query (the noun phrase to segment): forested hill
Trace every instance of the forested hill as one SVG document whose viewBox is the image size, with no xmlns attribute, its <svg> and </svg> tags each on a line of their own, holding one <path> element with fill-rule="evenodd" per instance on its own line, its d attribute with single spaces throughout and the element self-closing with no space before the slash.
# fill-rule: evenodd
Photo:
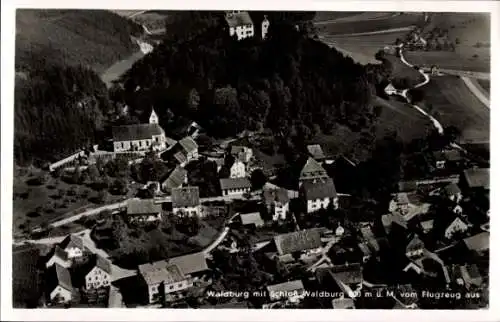
<svg viewBox="0 0 500 322">
<path fill-rule="evenodd" d="M 293 130 L 300 136 L 318 130 L 330 132 L 335 123 L 345 124 L 356 130 L 368 125 L 373 117 L 370 100 L 374 89 L 368 80 L 364 67 L 354 63 L 352 59 L 296 30 L 294 21 L 290 22 L 286 16 L 272 22 L 268 39 L 262 42 L 259 37 L 237 41 L 230 38 L 222 14 L 198 13 L 191 20 L 198 18 L 205 23 L 205 32 L 191 34 L 184 30 L 183 37 L 170 37 L 153 52 L 134 65 L 124 77 L 125 93 L 113 97 L 125 100 L 132 110 L 139 111 L 154 106 L 160 117 L 161 122 L 166 129 L 179 117 L 188 117 L 196 120 L 214 136 L 224 136 L 233 135 L 245 129 L 269 128 L 284 135 Z"/>
<path fill-rule="evenodd" d="M 142 28 L 131 21 L 105 10 L 16 10 L 16 63 L 15 118 L 14 154 L 16 162 L 22 165 L 34 162 L 37 166 L 49 161 L 54 161 L 73 153 L 79 149 L 95 142 L 99 130 L 104 116 L 110 109 L 107 88 L 97 74 L 118 60 L 125 58 L 140 48 L 131 40 L 131 36 L 141 34 Z"/>
<path fill-rule="evenodd" d="M 42 10 L 20 9 L 16 11 L 16 70 L 31 70 L 37 68 L 43 68 L 47 65 L 58 64 L 65 66 L 72 66 L 81 65 L 91 68 L 99 73 L 115 62 L 128 56 L 139 49 L 137 44 L 133 43 L 130 36 L 142 34 L 142 27 L 125 18 L 106 10 Z"/>
</svg>

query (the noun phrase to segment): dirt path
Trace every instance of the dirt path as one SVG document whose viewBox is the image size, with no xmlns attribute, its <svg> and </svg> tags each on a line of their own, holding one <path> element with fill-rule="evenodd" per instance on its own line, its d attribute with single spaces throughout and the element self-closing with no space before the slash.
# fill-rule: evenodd
<svg viewBox="0 0 500 322">
<path fill-rule="evenodd" d="M 490 102 L 489 98 L 484 95 L 481 89 L 478 88 L 475 83 L 471 81 L 471 79 L 467 77 L 461 76 L 461 78 L 472 93 L 488 108 L 490 108 Z"/>
</svg>

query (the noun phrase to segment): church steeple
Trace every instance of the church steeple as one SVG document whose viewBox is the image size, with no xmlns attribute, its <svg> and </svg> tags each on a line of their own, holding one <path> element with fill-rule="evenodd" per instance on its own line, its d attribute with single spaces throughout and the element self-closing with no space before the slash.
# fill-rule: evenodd
<svg viewBox="0 0 500 322">
<path fill-rule="evenodd" d="M 158 117 L 154 110 L 154 109 L 153 107 L 151 114 L 149 118 L 149 123 L 152 124 L 158 124 L 159 122 Z"/>
</svg>

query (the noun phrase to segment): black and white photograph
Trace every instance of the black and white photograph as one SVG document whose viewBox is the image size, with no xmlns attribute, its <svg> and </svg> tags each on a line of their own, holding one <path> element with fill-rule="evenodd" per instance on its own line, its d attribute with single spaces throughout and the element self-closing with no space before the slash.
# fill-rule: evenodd
<svg viewBox="0 0 500 322">
<path fill-rule="evenodd" d="M 340 11 L 227 9 L 219 10 L 17 8 L 15 12 L 14 79 L 8 86 L 13 95 L 12 116 L 12 168 L 11 195 L 2 195 L 2 203 L 12 203 L 11 214 L 2 210 L 2 223 L 12 230 L 12 240 L 1 239 L 11 250 L 11 301 L 13 309 L 80 309 L 84 308 L 173 309 L 484 310 L 490 308 L 490 130 L 491 12 L 421 11 Z"/>
</svg>

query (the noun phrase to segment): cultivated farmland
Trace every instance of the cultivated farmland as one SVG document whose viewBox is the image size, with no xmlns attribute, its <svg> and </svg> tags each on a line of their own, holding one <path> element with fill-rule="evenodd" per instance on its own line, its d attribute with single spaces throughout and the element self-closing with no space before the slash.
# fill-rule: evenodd
<svg viewBox="0 0 500 322">
<path fill-rule="evenodd" d="M 449 126 L 456 126 L 462 133 L 460 141 L 464 143 L 484 143 L 489 142 L 490 120 L 490 110 L 480 102 L 470 91 L 464 83 L 459 77 L 449 76 L 444 76 L 440 77 L 435 77 L 424 87 L 425 91 L 425 98 L 424 107 L 439 120 L 444 127 Z"/>
</svg>

